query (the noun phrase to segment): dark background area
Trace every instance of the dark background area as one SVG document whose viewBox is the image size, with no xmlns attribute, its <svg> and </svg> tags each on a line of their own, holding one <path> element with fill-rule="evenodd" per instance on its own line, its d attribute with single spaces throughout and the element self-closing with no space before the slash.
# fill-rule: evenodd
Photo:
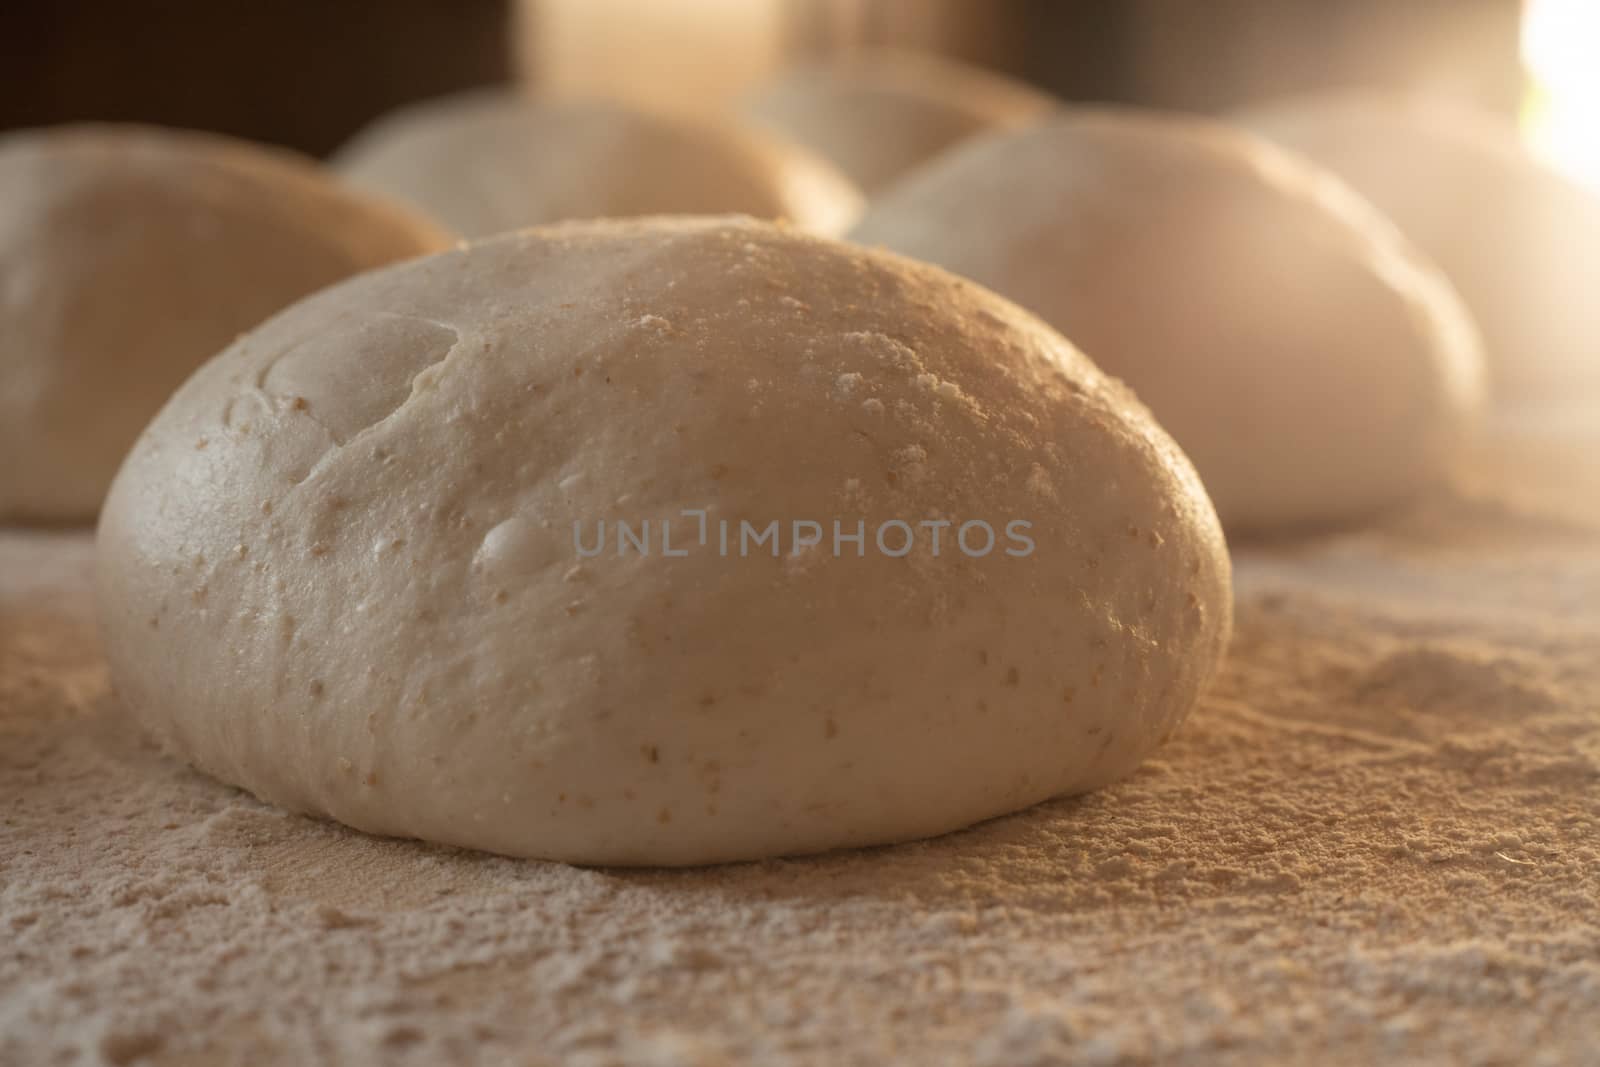
<svg viewBox="0 0 1600 1067">
<path fill-rule="evenodd" d="M 503 0 L 0 0 L 1 129 L 83 119 L 132 120 L 213 130 L 289 145 L 316 154 L 326 153 L 371 118 L 403 102 L 477 84 L 503 80 L 510 74 Z"/>
<path fill-rule="evenodd" d="M 465 87 L 503 81 L 512 75 L 512 2 L 505 0 L 0 0 L 0 129 L 82 119 L 133 120 L 211 129 L 325 154 L 374 116 L 404 102 Z M 1510 114 L 1523 91 L 1517 56 L 1519 0 L 767 0 L 781 7 L 784 54 L 798 56 L 865 44 L 893 43 L 942 51 L 1023 77 L 1067 97 L 1213 111 L 1264 97 L 1356 83 L 1447 91 Z M 697 0 L 640 0 L 655 5 L 677 2 L 691 15 Z"/>
</svg>

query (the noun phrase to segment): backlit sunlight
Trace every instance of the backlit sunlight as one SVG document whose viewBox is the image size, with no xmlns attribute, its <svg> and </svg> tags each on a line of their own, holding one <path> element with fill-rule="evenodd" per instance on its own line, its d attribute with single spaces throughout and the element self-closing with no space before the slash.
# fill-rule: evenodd
<svg viewBox="0 0 1600 1067">
<path fill-rule="evenodd" d="M 1524 128 L 1531 144 L 1558 167 L 1595 188 L 1600 188 L 1600 0 L 1526 0 L 1522 38 L 1522 55 L 1531 83 L 1523 117 Z"/>
</svg>

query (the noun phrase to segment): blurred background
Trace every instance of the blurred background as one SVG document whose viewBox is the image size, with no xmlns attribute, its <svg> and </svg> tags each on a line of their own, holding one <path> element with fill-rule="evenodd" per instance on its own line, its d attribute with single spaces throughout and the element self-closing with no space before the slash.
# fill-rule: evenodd
<svg viewBox="0 0 1600 1067">
<path fill-rule="evenodd" d="M 924 0 L 273 0 L 5 0 L 0 5 L 0 129 L 89 118 L 136 120 L 217 130 L 325 154 L 370 119 L 398 104 L 459 88 L 505 81 L 517 74 L 550 91 L 603 92 L 686 108 L 711 108 L 796 58 L 885 44 L 942 52 L 1014 75 L 1073 100 L 1124 102 L 1214 112 L 1266 97 L 1348 85 L 1414 88 L 1460 97 L 1522 121 L 1531 139 L 1568 169 L 1600 182 L 1600 0 Z"/>
</svg>

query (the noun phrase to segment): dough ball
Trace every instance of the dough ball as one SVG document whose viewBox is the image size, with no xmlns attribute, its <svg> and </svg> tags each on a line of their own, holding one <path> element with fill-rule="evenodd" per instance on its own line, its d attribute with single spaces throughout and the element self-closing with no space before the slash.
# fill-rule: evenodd
<svg viewBox="0 0 1600 1067">
<path fill-rule="evenodd" d="M 507 90 L 458 94 L 402 109 L 370 126 L 339 153 L 334 163 L 353 184 L 408 200 L 472 237 L 570 219 L 726 212 L 787 220 L 804 230 L 829 235 L 841 234 L 860 212 L 860 193 L 831 164 L 801 147 L 735 123 L 654 113 L 602 99 L 527 100 Z"/>
<path fill-rule="evenodd" d="M 973 285 L 918 263 L 745 220 L 659 219 L 575 224 L 514 234 L 356 279 L 287 310 L 197 372 L 141 440 L 114 485 L 99 531 L 99 580 L 106 646 L 120 697 L 177 754 L 269 800 L 370 831 L 587 864 L 685 864 L 790 854 L 931 835 L 1123 777 L 1185 717 L 1216 668 L 1230 628 L 1229 564 L 1214 514 L 1188 462 L 1135 401 L 1036 319 Z"/>
<path fill-rule="evenodd" d="M 1399 500 L 1442 474 L 1478 402 L 1481 370 L 1475 335 L 1453 292 L 1377 213 L 1331 178 L 1258 140 L 1214 122 L 1131 112 L 1086 110 L 1017 133 L 993 136 L 959 149 L 884 193 L 851 236 L 949 268 L 1010 297 L 1047 319 L 1109 373 L 1127 381 L 1194 461 L 1226 526 L 1233 531 L 1349 520 Z"/>
<path fill-rule="evenodd" d="M 1057 105 L 1053 97 L 1000 75 L 929 55 L 870 51 L 830 62 L 796 68 L 744 99 L 743 112 L 826 156 L 870 194 L 913 168 L 975 134 L 1025 124 L 1043 117 Z"/>
<path fill-rule="evenodd" d="M 404 209 L 345 191 L 311 162 L 289 153 L 205 134 L 128 126 L 74 126 L 11 133 L 0 140 L 0 418 L 0 519 L 61 522 L 92 518 L 128 447 L 174 389 L 198 366 L 247 329 L 306 293 L 362 270 L 448 246 L 450 236 Z"/>
<path fill-rule="evenodd" d="M 1372 94 L 1347 93 L 1290 101 L 1246 113 L 1239 118 L 1250 128 L 1332 170 L 1386 214 L 1447 274 L 1476 320 L 1482 334 L 1496 394 L 1518 399 L 1559 394 L 1575 385 L 1600 386 L 1600 198 L 1528 153 L 1512 125 L 1450 104 Z"/>
</svg>

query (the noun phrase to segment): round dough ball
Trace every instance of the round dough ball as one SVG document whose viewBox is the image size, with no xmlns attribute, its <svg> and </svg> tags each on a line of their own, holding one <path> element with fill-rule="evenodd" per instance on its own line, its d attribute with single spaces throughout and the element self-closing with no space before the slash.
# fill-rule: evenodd
<svg viewBox="0 0 1600 1067">
<path fill-rule="evenodd" d="M 340 152 L 334 164 L 352 183 L 412 202 L 472 237 L 565 220 L 662 214 L 739 213 L 767 219 L 784 219 L 805 230 L 830 236 L 842 233 L 860 213 L 860 192 L 829 163 L 799 146 L 736 123 L 656 113 L 601 99 L 528 100 L 508 90 L 461 93 L 402 109 L 370 126 Z"/>
<path fill-rule="evenodd" d="M 1529 153 L 1512 125 L 1447 103 L 1373 94 L 1347 93 L 1284 102 L 1242 114 L 1241 123 L 1330 169 L 1391 218 L 1450 278 L 1481 329 L 1496 394 L 1514 399 L 1556 395 L 1576 385 L 1600 386 L 1600 198 Z"/>
<path fill-rule="evenodd" d="M 1054 98 L 1024 84 L 984 70 L 926 54 L 889 51 L 868 51 L 822 63 L 794 68 L 742 100 L 742 113 L 825 155 L 864 191 L 874 193 L 901 175 L 975 134 L 1026 124 L 1043 117 L 1058 105 Z"/>
<path fill-rule="evenodd" d="M 218 777 L 292 809 L 328 815 L 361 829 L 572 862 L 676 865 L 790 854 L 931 835 L 1124 776 L 1185 717 L 1217 667 L 1230 627 L 1229 563 L 1214 514 L 1188 462 L 1135 401 L 1035 318 L 973 285 L 920 264 L 746 220 L 652 220 L 577 224 L 513 234 L 351 281 L 284 312 L 196 373 L 142 439 L 114 485 L 99 531 L 99 583 L 106 647 L 121 698 L 171 748 Z"/>
<path fill-rule="evenodd" d="M 1256 139 L 1215 122 L 1131 112 L 1087 110 L 1024 131 L 975 141 L 904 181 L 875 201 L 851 237 L 936 263 L 1007 295 L 1052 323 L 1108 372 L 1127 381 L 1194 461 L 1229 531 L 1348 520 L 1393 503 L 1442 475 L 1478 405 L 1482 364 L 1472 327 L 1451 290 L 1378 214 L 1330 177 Z"/>
<path fill-rule="evenodd" d="M 358 271 L 449 246 L 450 236 L 404 209 L 346 191 L 311 162 L 290 153 L 211 135 L 133 126 L 73 126 L 13 133 L 0 138 L 0 413 L 0 519 L 60 522 L 92 518 L 126 450 L 168 396 L 193 370 L 244 331 L 297 298 Z"/>
</svg>

